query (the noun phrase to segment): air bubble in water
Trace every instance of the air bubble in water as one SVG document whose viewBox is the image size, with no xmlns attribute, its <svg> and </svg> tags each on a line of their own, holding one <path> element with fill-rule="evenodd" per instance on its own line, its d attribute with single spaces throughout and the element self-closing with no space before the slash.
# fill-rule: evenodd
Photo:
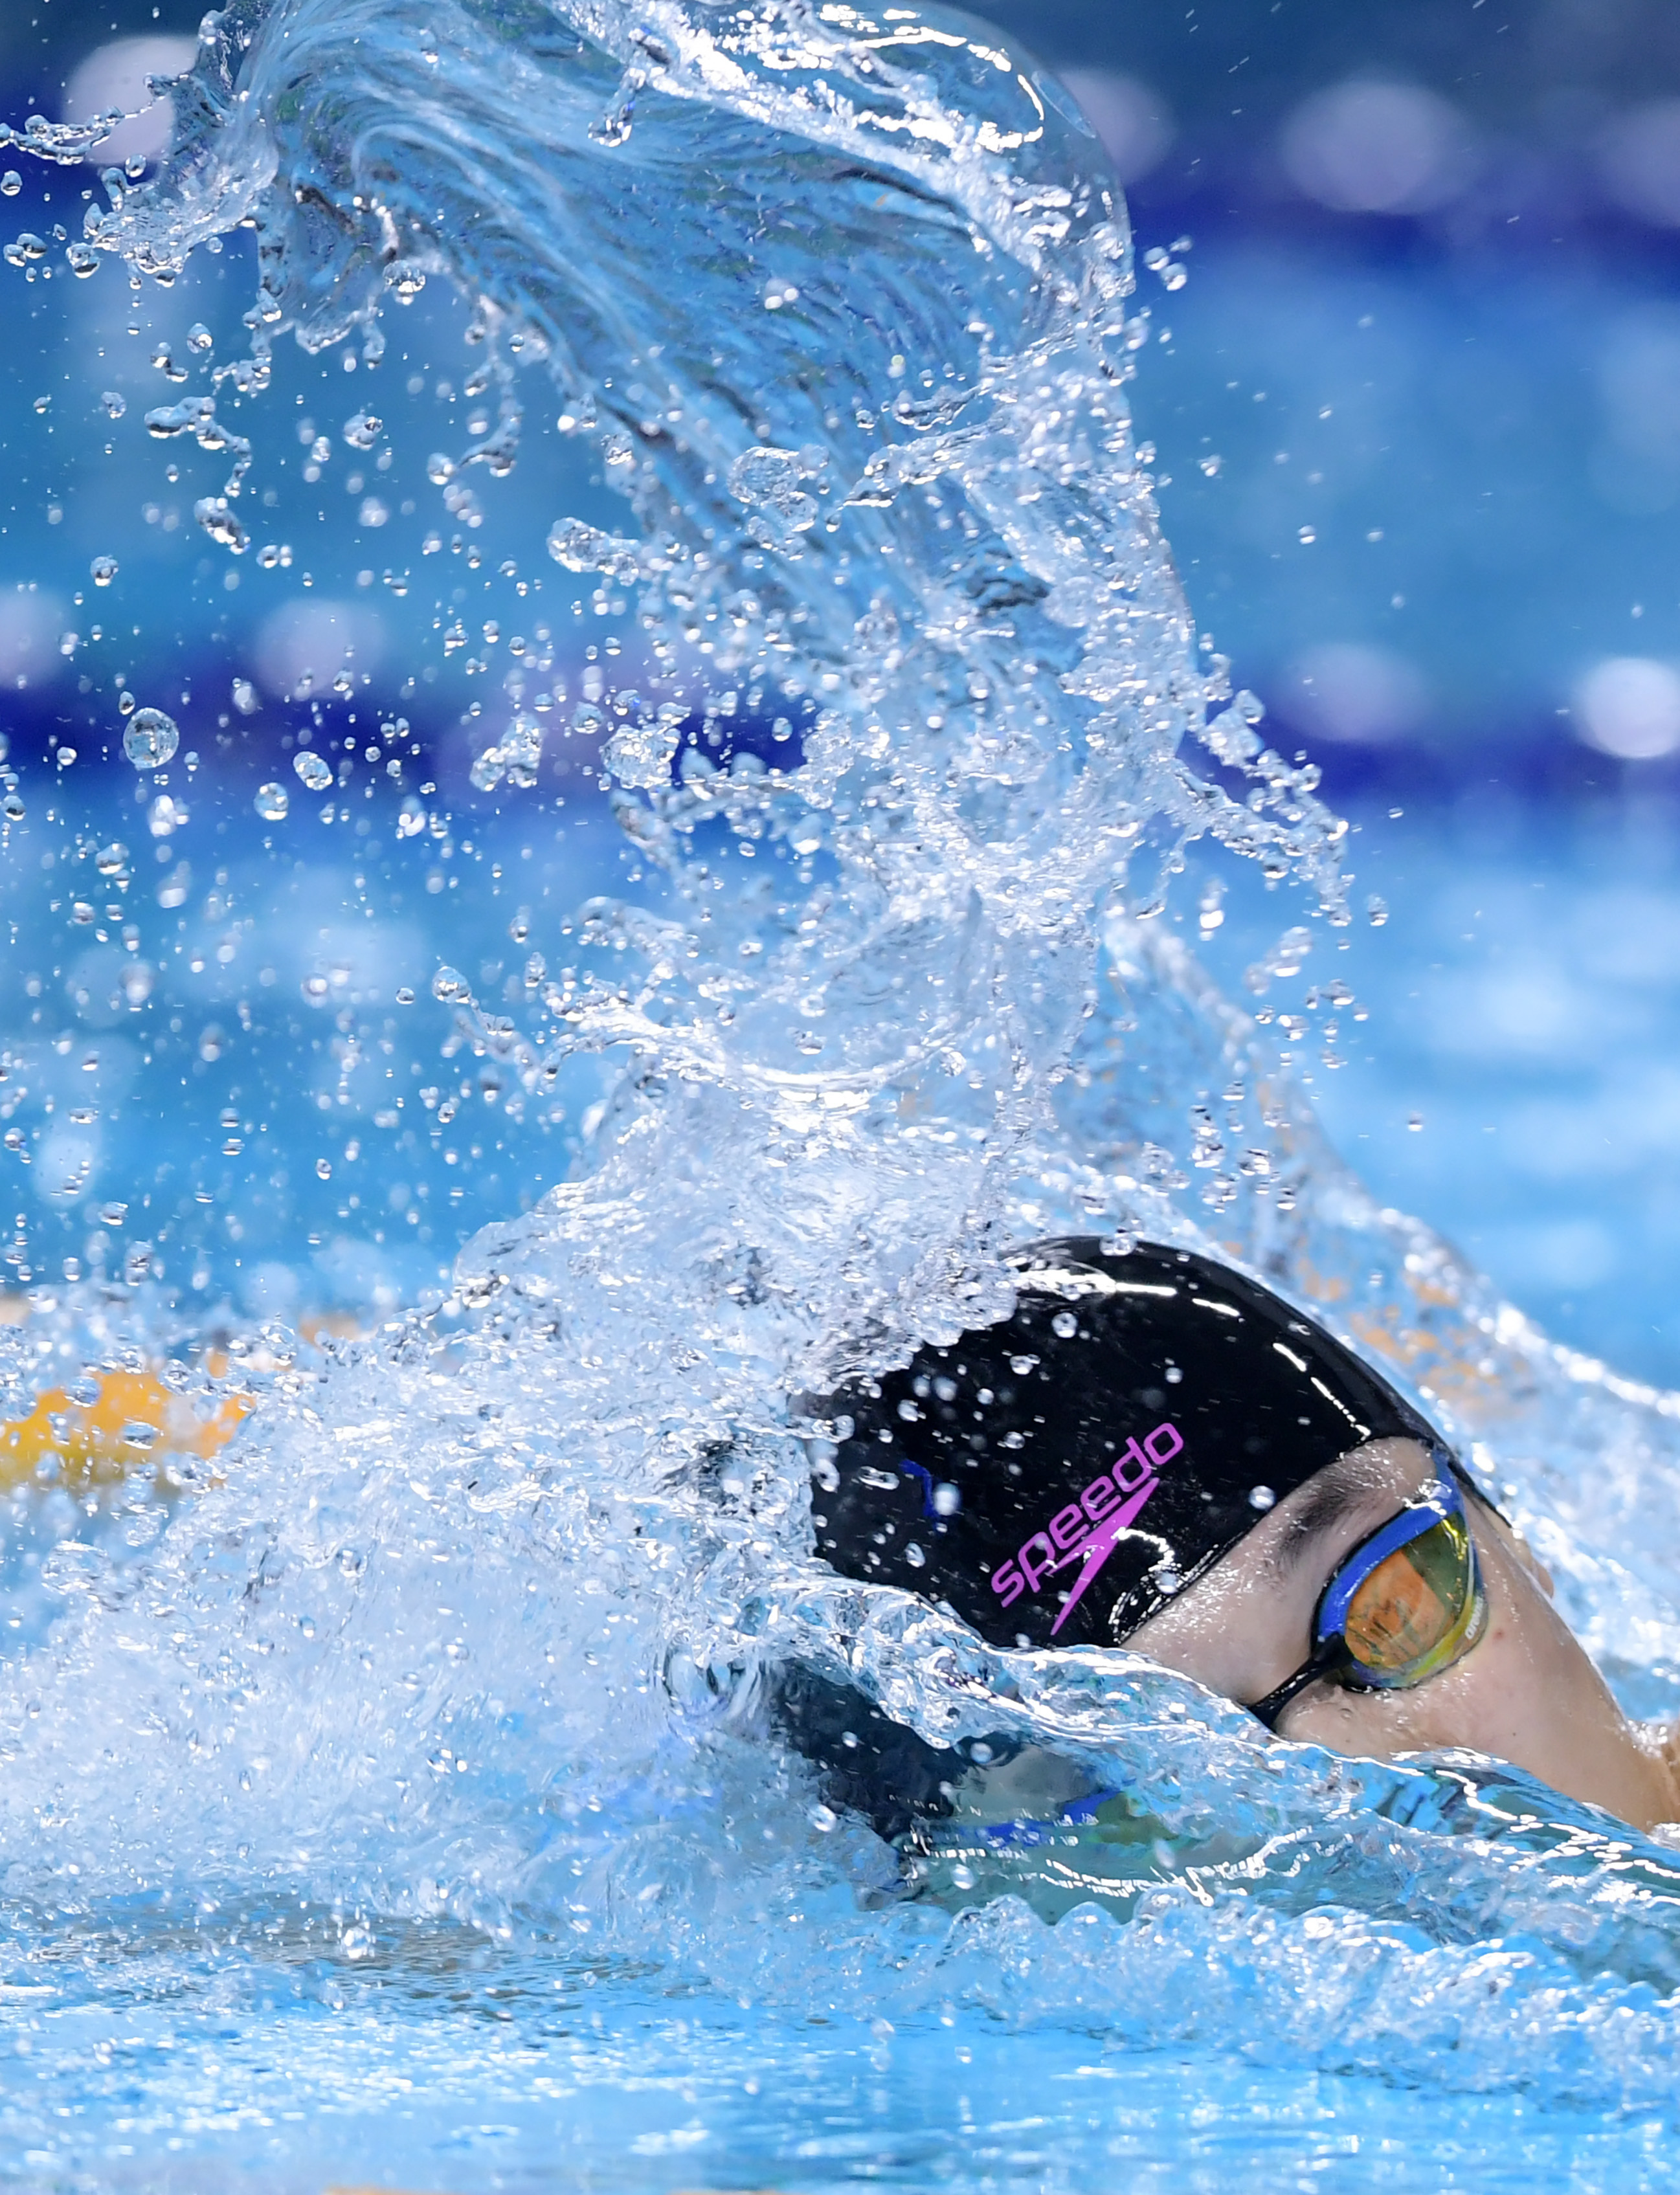
<svg viewBox="0 0 1680 2195">
<path fill-rule="evenodd" d="M 330 765 L 318 754 L 308 750 L 298 752 L 294 758 L 294 769 L 297 775 L 306 789 L 314 792 L 323 792 L 332 785 L 333 774 Z"/>
<path fill-rule="evenodd" d="M 163 711 L 150 706 L 136 709 L 124 731 L 124 749 L 129 759 L 137 769 L 157 769 L 165 766 L 176 753 L 179 742 L 179 729 L 175 721 Z"/>
<path fill-rule="evenodd" d="M 196 322 L 188 330 L 187 341 L 188 349 L 201 354 L 210 352 L 213 346 L 213 340 L 211 331 L 203 322 Z"/>
<path fill-rule="evenodd" d="M 9 197 L 15 196 L 20 192 L 22 186 L 21 174 L 14 170 L 8 170 L 0 178 L 0 194 Z"/>
<path fill-rule="evenodd" d="M 110 877 L 121 873 L 129 862 L 129 850 L 122 841 L 114 840 L 100 850 L 96 856 L 95 866 L 101 875 Z"/>
<path fill-rule="evenodd" d="M 440 967 L 434 977 L 431 988 L 435 999 L 447 1003 L 469 1000 L 472 994 L 467 980 L 458 970 L 446 965 Z"/>
<path fill-rule="evenodd" d="M 25 814 L 25 806 L 21 798 L 14 790 L 7 792 L 0 802 L 0 813 L 9 823 L 21 821 Z"/>
<path fill-rule="evenodd" d="M 264 821 L 277 822 L 285 819 L 289 809 L 289 795 L 286 788 L 278 782 L 269 781 L 262 785 L 256 794 L 254 804 L 257 813 Z"/>
<path fill-rule="evenodd" d="M 90 568 L 92 578 L 96 585 L 102 587 L 109 585 L 117 575 L 119 567 L 117 560 L 113 556 L 102 555 L 93 559 Z"/>
<path fill-rule="evenodd" d="M 332 1163 L 329 1159 L 323 1157 L 317 1160 L 315 1163 L 315 1170 L 318 1176 L 323 1182 L 330 1178 L 332 1171 Z"/>
<path fill-rule="evenodd" d="M 126 414 L 127 405 L 125 397 L 119 391 L 107 390 L 102 394 L 101 400 L 101 406 L 107 416 L 113 420 L 120 419 Z"/>
</svg>

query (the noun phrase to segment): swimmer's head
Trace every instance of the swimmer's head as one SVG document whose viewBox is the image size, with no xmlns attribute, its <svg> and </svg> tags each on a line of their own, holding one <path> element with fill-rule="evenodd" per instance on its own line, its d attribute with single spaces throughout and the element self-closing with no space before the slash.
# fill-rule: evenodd
<svg viewBox="0 0 1680 2195">
<path fill-rule="evenodd" d="M 848 1390 L 829 1404 L 840 1439 L 817 1462 L 817 1548 L 836 1569 L 859 1579 L 900 1586 L 950 1608 L 992 1644 L 1007 1646 L 1117 1645 L 1200 1579 L 1285 1498 L 1350 1449 L 1396 1437 L 1438 1448 L 1439 1437 L 1417 1411 L 1333 1338 L 1262 1288 L 1198 1253 L 1145 1243 L 1115 1256 L 1088 1238 L 1036 1245 L 1012 1259 L 1018 1293 L 1013 1316 L 945 1347 L 924 1345 L 908 1367 Z"/>
<path fill-rule="evenodd" d="M 1034 1245 L 1014 1257 L 1017 1308 L 1005 1322 L 920 1351 L 907 1367 L 849 1387 L 822 1406 L 834 1437 L 813 1443 L 816 1552 L 846 1576 L 906 1589 L 948 1609 L 999 1648 L 1130 1647 L 1248 1708 L 1281 1735 L 1378 1759 L 1458 1747 L 1495 1756 L 1642 1827 L 1680 1815 L 1674 1743 L 1631 1726 L 1550 1601 L 1550 1581 L 1521 1539 L 1467 1479 L 1435 1427 L 1328 1332 L 1258 1284 L 1197 1253 L 1142 1242 L 1119 1255 L 1083 1238 Z"/>
</svg>

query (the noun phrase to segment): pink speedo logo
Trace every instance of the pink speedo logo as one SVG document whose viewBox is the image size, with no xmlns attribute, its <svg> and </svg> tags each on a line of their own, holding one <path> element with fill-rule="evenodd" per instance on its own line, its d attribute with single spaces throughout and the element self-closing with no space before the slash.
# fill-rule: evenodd
<svg viewBox="0 0 1680 2195">
<path fill-rule="evenodd" d="M 1027 1590 L 1037 1594 L 1045 1579 L 1077 1559 L 1082 1567 L 1052 1628 L 1053 1637 L 1059 1630 L 1159 1484 L 1158 1469 L 1183 1449 L 1183 1438 L 1171 1424 L 1162 1424 L 1139 1442 L 1132 1437 L 1113 1465 L 1082 1491 L 1078 1501 L 1061 1509 L 991 1576 L 991 1587 L 1007 1608 Z"/>
</svg>

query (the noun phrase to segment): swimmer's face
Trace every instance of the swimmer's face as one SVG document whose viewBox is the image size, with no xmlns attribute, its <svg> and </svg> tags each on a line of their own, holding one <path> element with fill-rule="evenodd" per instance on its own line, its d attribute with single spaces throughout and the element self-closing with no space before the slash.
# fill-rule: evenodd
<svg viewBox="0 0 1680 2195">
<path fill-rule="evenodd" d="M 1280 1714 L 1279 1735 L 1354 1755 L 1388 1759 L 1408 1753 L 1461 1747 L 1498 1758 L 1643 1829 L 1680 1812 L 1671 1761 L 1652 1737 L 1625 1720 L 1601 1677 L 1552 1605 L 1550 1580 L 1524 1543 L 1487 1506 L 1471 1497 L 1465 1504 L 1487 1599 L 1487 1623 L 1477 1644 L 1452 1665 L 1412 1690 L 1354 1691 L 1327 1678 L 1310 1685 Z M 1388 1438 L 1348 1453 L 1290 1495 L 1199 1581 L 1128 1638 L 1126 1645 L 1244 1704 L 1261 1700 L 1308 1660 L 1314 1612 L 1326 1582 L 1346 1556 L 1435 1478 L 1429 1452 L 1414 1441 Z"/>
</svg>

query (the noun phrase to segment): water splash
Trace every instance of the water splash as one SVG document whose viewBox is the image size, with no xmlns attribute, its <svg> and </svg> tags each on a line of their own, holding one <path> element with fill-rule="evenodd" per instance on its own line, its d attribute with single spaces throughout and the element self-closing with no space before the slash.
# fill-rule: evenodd
<svg viewBox="0 0 1680 2195">
<path fill-rule="evenodd" d="M 993 1655 L 937 1613 L 815 1570 L 789 1396 L 1003 1310 L 1007 1243 L 1061 1226 L 1191 1235 L 1190 1180 L 1214 1238 L 1313 1300 L 1446 1409 L 1561 1558 L 1568 1606 L 1601 1654 L 1648 1674 L 1680 1647 L 1669 1599 L 1676 1406 L 1553 1351 L 1420 1228 L 1375 1207 L 1326 1150 L 1269 1034 L 1223 1000 L 1152 916 L 1197 837 L 1296 882 L 1327 927 L 1347 919 L 1341 825 L 1197 644 L 1124 398 L 1144 342 L 1123 208 L 1062 93 L 992 33 L 937 11 L 782 4 L 529 7 L 251 0 L 209 18 L 169 168 L 90 216 L 85 248 L 169 279 L 199 243 L 250 222 L 261 273 L 248 354 L 212 370 L 230 402 L 261 397 L 278 334 L 381 354 L 383 314 L 442 279 L 470 304 L 473 395 L 495 395 L 494 424 L 430 470 L 459 523 L 515 466 L 525 404 L 557 400 L 627 504 L 622 534 L 556 514 L 555 558 L 637 593 L 634 671 L 578 705 L 609 726 L 619 820 L 655 874 L 642 901 L 591 903 L 529 1028 L 482 1012 L 453 970 L 433 984 L 485 1051 L 534 1090 L 590 1052 L 624 1058 L 576 1178 L 471 1247 L 445 1313 L 318 1357 L 277 1330 L 235 1368 L 258 1406 L 218 1483 L 136 1483 L 43 1552 L 20 1505 L 15 1531 L 50 1617 L 3 1667 L 0 1806 L 17 1931 L 189 1894 L 231 1944 L 264 1898 L 300 1885 L 351 1935 L 424 1923 L 561 1939 L 786 2002 L 913 2014 L 953 2001 L 1022 2019 L 1102 2019 L 1139 2042 L 1244 2034 L 1252 2051 L 1478 2087 L 1520 2077 L 1568 2094 L 1660 2100 L 1671 2085 L 1675 1873 L 1660 1852 L 1482 1763 L 1379 1769 L 1261 1742 L 1247 1719 L 1124 1657 Z M 756 1719 L 758 1673 L 790 1656 L 854 1682 L 938 1744 L 1007 1731 L 1124 1801 L 1112 1839 L 1056 1820 L 923 1854 L 907 1902 L 893 1856 L 828 1809 Z M 199 399 L 147 422 L 237 456 L 207 530 L 234 549 L 247 446 Z M 478 764 L 517 799 L 536 734 L 517 716 Z M 99 134 L 32 123 L 13 141 L 47 158 L 80 158 Z M 32 1344 L 5 1334 L 5 1377 L 26 1398 Z M 1257 993 L 1303 948 L 1293 933 L 1253 976 Z"/>
</svg>

